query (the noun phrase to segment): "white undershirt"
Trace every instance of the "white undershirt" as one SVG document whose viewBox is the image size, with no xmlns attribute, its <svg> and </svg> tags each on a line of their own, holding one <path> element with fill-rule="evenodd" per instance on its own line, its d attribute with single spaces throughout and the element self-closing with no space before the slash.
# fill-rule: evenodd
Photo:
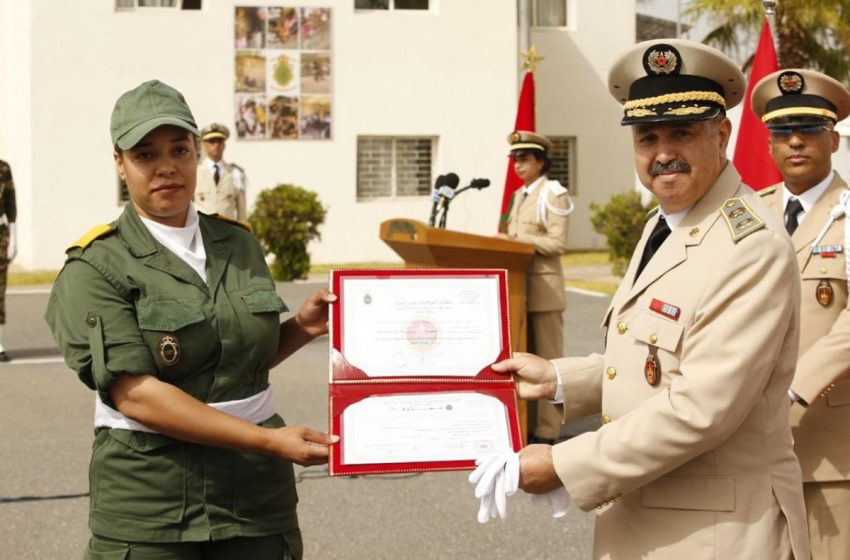
<svg viewBox="0 0 850 560">
<path fill-rule="evenodd" d="M 787 206 L 789 199 L 794 198 L 798 199 L 802 206 L 803 210 L 797 214 L 797 218 L 798 224 L 802 222 L 805 217 L 811 210 L 826 190 L 833 179 L 835 173 L 832 169 L 823 181 L 799 195 L 795 195 L 788 190 L 784 183 L 782 188 L 783 204 L 783 212 Z"/>
<path fill-rule="evenodd" d="M 199 225 L 198 211 L 191 202 L 187 214 L 186 225 L 182 227 L 172 227 L 140 216 L 142 222 L 154 238 L 192 268 L 206 284 L 207 280 L 205 271 L 206 255 Z"/>
</svg>

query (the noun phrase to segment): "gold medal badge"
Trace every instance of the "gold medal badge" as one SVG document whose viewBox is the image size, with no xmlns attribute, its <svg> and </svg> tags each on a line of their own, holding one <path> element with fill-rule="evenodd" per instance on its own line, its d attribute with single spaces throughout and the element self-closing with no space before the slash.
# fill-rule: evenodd
<svg viewBox="0 0 850 560">
<path fill-rule="evenodd" d="M 644 370 L 645 378 L 648 384 L 651 386 L 657 385 L 660 380 L 660 364 L 657 355 L 657 348 L 653 346 L 650 346 L 648 355 L 646 359 Z"/>
<path fill-rule="evenodd" d="M 158 351 L 160 359 L 163 365 L 170 366 L 174 365 L 179 361 L 181 353 L 181 348 L 178 339 L 172 335 L 165 335 L 160 338 L 158 345 Z"/>
<path fill-rule="evenodd" d="M 819 282 L 816 288 L 816 294 L 815 292 L 816 299 L 821 306 L 827 307 L 833 302 L 834 292 L 830 282 L 824 279 Z"/>
</svg>

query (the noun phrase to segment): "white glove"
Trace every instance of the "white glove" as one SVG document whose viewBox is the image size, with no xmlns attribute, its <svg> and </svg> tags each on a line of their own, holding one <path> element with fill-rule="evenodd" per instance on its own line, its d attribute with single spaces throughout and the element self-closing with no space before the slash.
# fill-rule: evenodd
<svg viewBox="0 0 850 560">
<path fill-rule="evenodd" d="M 13 222 L 9 224 L 10 238 L 9 245 L 7 251 L 7 259 L 10 263 L 16 257 L 17 251 L 16 228 L 16 224 Z"/>
<path fill-rule="evenodd" d="M 561 487 L 557 489 L 544 494 L 532 495 L 532 501 L 544 504 L 549 504 L 551 508 L 553 518 L 560 518 L 566 515 L 570 500 L 569 495 L 564 487 Z"/>
<path fill-rule="evenodd" d="M 480 523 L 485 523 L 491 518 L 497 518 L 505 519 L 507 515 L 507 496 L 513 495 L 518 488 L 519 476 L 519 455 L 509 450 L 505 452 L 490 454 L 479 457 L 476 461 L 477 468 L 470 474 L 469 481 L 475 485 L 474 496 L 480 500 L 480 506 L 477 518 Z"/>
</svg>

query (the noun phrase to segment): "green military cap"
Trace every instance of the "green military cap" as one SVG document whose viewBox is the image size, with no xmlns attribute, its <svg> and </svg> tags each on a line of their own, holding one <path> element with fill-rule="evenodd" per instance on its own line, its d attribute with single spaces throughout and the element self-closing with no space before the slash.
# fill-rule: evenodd
<svg viewBox="0 0 850 560">
<path fill-rule="evenodd" d="M 201 134 L 202 140 L 206 141 L 218 138 L 225 140 L 229 138 L 230 134 L 229 129 L 225 125 L 218 123 L 212 123 L 202 129 Z"/>
<path fill-rule="evenodd" d="M 843 120 L 850 114 L 850 91 L 842 84 L 831 77 L 816 71 L 801 69 L 785 69 L 770 74 L 761 79 L 753 89 L 751 101 L 753 111 L 768 127 L 792 124 L 821 124 L 831 120 L 835 122 Z"/>
<path fill-rule="evenodd" d="M 182 94 L 174 88 L 157 80 L 153 80 L 144 83 L 133 89 L 124 93 L 116 102 L 111 119 L 111 134 L 113 145 L 122 150 L 130 149 L 151 131 L 161 126 L 170 125 L 184 129 L 197 136 L 199 134 L 195 120 Z"/>
<path fill-rule="evenodd" d="M 515 131 L 508 135 L 507 139 L 510 144 L 510 149 L 511 153 L 518 151 L 529 150 L 536 150 L 546 152 L 552 151 L 553 146 L 552 142 L 546 137 L 533 132 L 519 130 L 521 131 Z"/>
<path fill-rule="evenodd" d="M 608 80 L 609 92 L 624 108 L 623 126 L 646 123 L 683 122 L 712 119 L 738 104 L 745 93 L 745 79 L 743 73 L 733 61 L 715 49 L 696 42 L 675 39 L 645 41 L 633 46 L 620 57 L 609 72 Z"/>
</svg>

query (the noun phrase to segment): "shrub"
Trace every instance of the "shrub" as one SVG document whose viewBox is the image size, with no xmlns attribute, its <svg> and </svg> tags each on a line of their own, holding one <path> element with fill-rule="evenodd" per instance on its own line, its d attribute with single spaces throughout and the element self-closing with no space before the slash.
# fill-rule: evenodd
<svg viewBox="0 0 850 560">
<path fill-rule="evenodd" d="M 597 204 L 591 203 L 590 208 L 593 213 L 591 220 L 594 230 L 606 237 L 613 273 L 622 277 L 625 273 L 630 259 L 640 239 L 642 231 L 648 219 L 647 211 L 656 204 L 646 206 L 642 203 L 640 194 L 636 190 L 623 194 L 614 195 L 607 204 L 601 207 Z"/>
<path fill-rule="evenodd" d="M 270 267 L 275 280 L 287 281 L 306 277 L 310 267 L 310 259 L 306 248 L 310 241 L 320 238 L 319 227 L 324 221 L 327 211 L 321 204 L 316 193 L 297 186 L 279 183 L 276 187 L 263 190 L 258 196 L 254 210 L 248 220 L 254 232 L 266 253 L 273 254 L 275 258 Z"/>
</svg>

